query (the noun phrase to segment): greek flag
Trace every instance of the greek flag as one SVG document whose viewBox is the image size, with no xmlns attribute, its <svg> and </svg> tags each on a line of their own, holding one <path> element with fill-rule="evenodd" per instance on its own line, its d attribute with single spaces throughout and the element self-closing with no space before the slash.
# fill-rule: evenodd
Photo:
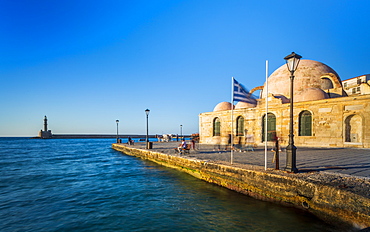
<svg viewBox="0 0 370 232">
<path fill-rule="evenodd" d="M 257 101 L 256 100 L 254 96 L 248 91 L 238 82 L 233 78 L 233 101 L 239 101 L 246 102 L 252 104 L 256 104 Z"/>
</svg>

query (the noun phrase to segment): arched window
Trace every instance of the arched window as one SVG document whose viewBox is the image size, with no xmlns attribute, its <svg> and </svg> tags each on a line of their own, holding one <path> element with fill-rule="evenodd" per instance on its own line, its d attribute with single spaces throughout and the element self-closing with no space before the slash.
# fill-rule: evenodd
<svg viewBox="0 0 370 232">
<path fill-rule="evenodd" d="M 267 141 L 272 141 L 275 139 L 276 135 L 276 116 L 272 113 L 268 113 L 267 116 Z M 265 141 L 265 119 L 266 115 L 264 115 L 262 119 L 262 141 Z"/>
<path fill-rule="evenodd" d="M 324 89 L 330 89 L 334 88 L 332 81 L 328 78 L 326 77 L 322 78 L 321 79 L 321 88 Z"/>
<path fill-rule="evenodd" d="M 220 136 L 220 119 L 216 117 L 213 121 L 213 136 Z"/>
<path fill-rule="evenodd" d="M 240 117 L 237 117 L 236 122 L 236 136 L 244 136 L 244 118 L 242 116 L 238 116 Z"/>
<path fill-rule="evenodd" d="M 312 136 L 312 116 L 311 112 L 307 111 L 302 111 L 299 116 L 299 136 Z"/>
</svg>

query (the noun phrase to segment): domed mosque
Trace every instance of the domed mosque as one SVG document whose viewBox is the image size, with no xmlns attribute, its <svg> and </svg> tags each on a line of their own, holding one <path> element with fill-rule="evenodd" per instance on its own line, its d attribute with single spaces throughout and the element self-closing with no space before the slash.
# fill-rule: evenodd
<svg viewBox="0 0 370 232">
<path fill-rule="evenodd" d="M 327 65 L 318 61 L 302 59 L 294 73 L 294 104 L 293 108 L 295 145 L 299 146 L 322 147 L 363 147 L 370 148 L 370 127 L 365 122 L 365 118 L 370 118 L 370 75 L 364 75 L 342 81 L 336 71 Z M 282 146 L 287 145 L 289 131 L 288 126 L 290 118 L 289 110 L 290 100 L 290 73 L 285 63 L 274 71 L 268 78 L 268 94 L 266 84 L 253 88 L 250 93 L 261 90 L 260 97 L 255 104 L 238 101 L 235 106 L 228 102 L 222 102 L 216 105 L 213 112 L 199 114 L 200 142 L 208 144 L 222 143 L 226 145 L 231 133 L 237 139 L 233 140 L 240 145 L 246 145 L 251 142 L 255 145 L 261 145 L 265 142 L 264 127 L 264 119 L 266 115 L 266 99 L 268 103 L 268 123 L 267 127 L 268 133 L 266 137 L 268 141 L 278 136 Z"/>
<path fill-rule="evenodd" d="M 320 62 L 311 60 L 301 60 L 297 69 L 294 73 L 294 87 L 295 101 L 318 100 L 328 98 L 331 90 L 331 97 L 337 97 L 346 96 L 346 93 L 343 91 L 341 81 L 338 74 L 330 67 Z M 273 72 L 268 79 L 268 92 L 277 96 L 283 96 L 289 99 L 290 97 L 290 73 L 285 64 L 283 65 Z M 263 87 L 262 98 L 266 98 L 266 82 Z"/>
</svg>

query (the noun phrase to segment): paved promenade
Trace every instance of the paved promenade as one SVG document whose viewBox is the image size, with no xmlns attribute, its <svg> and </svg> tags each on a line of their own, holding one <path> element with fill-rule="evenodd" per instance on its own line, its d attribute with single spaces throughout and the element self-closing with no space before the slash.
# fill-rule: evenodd
<svg viewBox="0 0 370 232">
<path fill-rule="evenodd" d="M 311 172 L 330 172 L 354 176 L 370 178 L 370 149 L 344 148 L 310 148 L 298 147 L 297 152 L 297 167 L 300 173 Z M 231 151 L 225 151 L 223 145 L 221 147 L 220 153 L 214 145 L 196 144 L 197 150 L 191 150 L 189 154 L 181 154 L 180 156 L 202 160 L 224 163 L 230 163 Z M 241 152 L 235 151 L 233 153 L 233 165 L 252 165 L 258 168 L 264 168 L 265 160 L 265 151 L 264 147 L 258 147 L 252 151 Z M 152 150 L 163 153 L 177 156 L 179 155 L 174 149 L 181 142 L 154 142 Z M 273 163 L 274 154 L 269 146 L 268 153 L 268 169 L 275 169 L 275 163 Z M 286 165 L 286 153 L 284 147 L 280 154 L 280 169 L 283 170 Z M 145 147 L 145 143 L 136 143 L 133 147 L 144 149 Z"/>
</svg>

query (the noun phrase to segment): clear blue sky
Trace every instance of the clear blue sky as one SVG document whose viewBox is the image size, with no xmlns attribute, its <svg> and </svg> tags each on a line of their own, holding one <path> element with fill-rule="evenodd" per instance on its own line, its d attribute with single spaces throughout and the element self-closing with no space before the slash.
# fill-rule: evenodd
<svg viewBox="0 0 370 232">
<path fill-rule="evenodd" d="M 116 133 L 116 119 L 120 120 L 119 133 L 146 133 L 145 109 L 151 109 L 149 117 L 150 133 L 179 133 L 182 124 L 184 133 L 198 132 L 198 114 L 211 111 L 216 104 L 223 101 L 230 101 L 232 75 L 248 89 L 265 84 L 265 61 L 270 60 L 270 74 L 284 63 L 284 57 L 294 51 L 307 59 L 321 61 L 336 70 L 342 80 L 370 73 L 370 21 L 369 17 L 370 1 L 366 0 L 259 1 L 209 0 L 171 0 L 61 1 L 32 0 L 26 1 L 0 0 L 0 136 L 35 136 L 43 126 L 43 118 L 46 114 L 49 119 L 49 128 L 54 133 Z"/>
</svg>

